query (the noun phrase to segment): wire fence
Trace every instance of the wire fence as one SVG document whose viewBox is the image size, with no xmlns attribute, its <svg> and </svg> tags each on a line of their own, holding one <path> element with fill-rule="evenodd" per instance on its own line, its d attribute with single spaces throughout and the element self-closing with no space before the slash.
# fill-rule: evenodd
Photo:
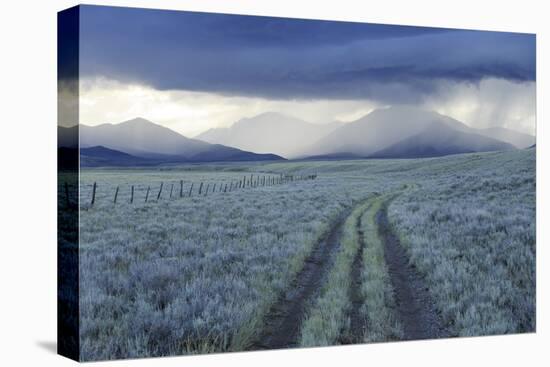
<svg viewBox="0 0 550 367">
<path fill-rule="evenodd" d="M 183 180 L 167 182 L 161 182 L 157 185 L 147 185 L 146 190 L 143 185 L 118 185 L 115 187 L 109 185 L 108 189 L 110 194 L 104 192 L 105 188 L 99 186 L 97 182 L 93 182 L 91 186 L 91 191 L 86 200 L 80 199 L 81 204 L 92 207 L 98 203 L 98 200 L 108 200 L 114 204 L 125 202 L 131 204 L 139 202 L 158 202 L 165 199 L 172 199 L 201 196 L 207 196 L 216 193 L 220 193 L 225 194 L 240 190 L 280 185 L 298 181 L 315 180 L 318 174 L 302 175 L 265 175 L 251 174 L 249 175 L 243 175 L 241 179 L 225 181 L 213 182 L 202 181 L 187 183 Z M 73 189 L 66 181 L 59 187 L 58 196 L 58 204 L 63 204 L 67 207 L 73 207 L 78 205 L 78 187 Z M 125 193 L 124 197 L 121 196 L 123 189 Z M 98 193 L 103 190 L 101 198 Z"/>
</svg>

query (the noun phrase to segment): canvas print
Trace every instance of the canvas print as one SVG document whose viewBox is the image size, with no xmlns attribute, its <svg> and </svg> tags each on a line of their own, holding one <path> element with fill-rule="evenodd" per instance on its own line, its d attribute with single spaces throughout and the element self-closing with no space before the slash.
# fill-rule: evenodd
<svg viewBox="0 0 550 367">
<path fill-rule="evenodd" d="M 58 353 L 80 361 L 119 359 L 523 333 L 535 332 L 536 91 L 536 35 L 518 33 L 98 6 L 78 6 L 58 13 Z"/>
</svg>

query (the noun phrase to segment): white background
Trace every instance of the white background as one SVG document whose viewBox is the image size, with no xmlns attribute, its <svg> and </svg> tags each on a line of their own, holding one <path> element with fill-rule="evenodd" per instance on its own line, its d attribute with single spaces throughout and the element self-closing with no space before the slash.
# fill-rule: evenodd
<svg viewBox="0 0 550 367">
<path fill-rule="evenodd" d="M 0 168 L 0 366 L 67 365 L 74 363 L 55 354 L 56 322 L 56 11 L 78 4 L 72 1 L 13 1 L 2 1 L 0 16 Z M 172 366 L 184 364 L 190 366 L 227 366 L 334 365 L 393 365 L 400 363 L 425 366 L 507 365 L 548 365 L 550 358 L 542 343 L 549 344 L 548 270 L 550 263 L 545 245 L 549 240 L 548 219 L 543 217 L 548 208 L 548 172 L 543 169 L 548 160 L 548 138 L 545 127 L 545 108 L 549 102 L 549 43 L 548 10 L 544 9 L 544 1 L 482 1 L 478 0 L 430 1 L 419 0 L 409 1 L 380 0 L 368 1 L 335 0 L 329 1 L 291 0 L 182 0 L 132 1 L 94 1 L 103 4 L 280 16 L 416 25 L 452 27 L 537 33 L 537 141 L 537 270 L 537 333 L 528 335 L 468 338 L 441 341 L 411 342 L 270 352 L 239 353 L 193 357 L 181 357 L 102 363 L 98 365 Z"/>
</svg>

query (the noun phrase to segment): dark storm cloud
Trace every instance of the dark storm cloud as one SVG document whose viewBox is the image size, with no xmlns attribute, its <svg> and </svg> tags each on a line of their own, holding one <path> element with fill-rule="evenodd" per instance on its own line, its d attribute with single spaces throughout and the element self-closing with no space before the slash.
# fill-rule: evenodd
<svg viewBox="0 0 550 367">
<path fill-rule="evenodd" d="M 57 40 L 58 47 L 57 51 L 58 65 L 57 63 L 58 78 L 61 80 L 78 80 L 79 64 L 79 7 L 74 7 L 59 13 L 57 21 L 58 25 Z"/>
<path fill-rule="evenodd" d="M 489 32 L 322 21 L 120 8 L 84 6 L 81 11 L 81 71 L 84 76 L 102 76 L 122 81 L 143 83 L 160 90 L 177 89 L 284 99 L 296 98 L 313 99 L 321 98 L 372 99 L 389 102 L 412 102 L 436 92 L 442 80 L 474 83 L 488 76 L 521 82 L 535 80 L 535 35 Z"/>
</svg>

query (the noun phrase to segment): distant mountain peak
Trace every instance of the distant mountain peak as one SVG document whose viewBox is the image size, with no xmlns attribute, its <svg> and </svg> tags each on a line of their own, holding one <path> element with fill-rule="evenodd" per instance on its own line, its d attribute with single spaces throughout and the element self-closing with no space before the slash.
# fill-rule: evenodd
<svg viewBox="0 0 550 367">
<path fill-rule="evenodd" d="M 109 158 L 109 162 L 101 161 L 106 164 L 120 162 L 121 156 L 114 152 L 120 152 L 133 156 L 132 160 L 127 157 L 123 163 L 142 162 L 145 158 L 149 164 L 167 162 L 233 161 L 278 160 L 283 158 L 273 154 L 258 154 L 222 145 L 214 145 L 200 140 L 188 138 L 167 127 L 156 124 L 143 118 L 136 118 L 117 124 L 106 124 L 95 126 L 89 126 L 81 125 L 80 134 L 80 147 L 86 149 L 88 155 L 95 155 L 94 159 L 98 159 L 99 154 Z"/>
<path fill-rule="evenodd" d="M 127 125 L 144 126 L 151 125 L 159 127 L 165 127 L 163 126 L 155 123 L 151 121 L 141 117 L 135 117 L 135 118 L 128 120 L 122 122 L 115 125 Z"/>
<path fill-rule="evenodd" d="M 400 104 L 398 105 L 393 105 L 379 108 L 372 111 L 363 117 L 372 116 L 378 116 L 376 115 L 384 116 L 399 115 L 399 117 L 407 116 L 408 115 L 412 117 L 435 118 L 445 118 L 450 119 L 450 117 L 446 115 L 441 114 L 436 111 L 413 105 L 407 104 Z"/>
<path fill-rule="evenodd" d="M 222 144 L 258 153 L 273 153 L 289 158 L 296 157 L 303 147 L 311 144 L 331 132 L 340 125 L 336 123 L 322 124 L 315 124 L 278 112 L 268 111 L 252 117 L 242 118 L 229 127 L 210 129 L 200 134 L 195 138 L 212 143 Z"/>
<path fill-rule="evenodd" d="M 483 134 L 463 123 L 446 115 L 419 107 L 410 105 L 397 105 L 378 109 L 352 122 L 345 124 L 304 151 L 311 156 L 332 156 L 347 152 L 363 157 L 376 156 L 390 157 L 394 156 L 405 157 L 453 154 L 472 151 L 504 150 L 512 147 L 507 143 Z"/>
</svg>

